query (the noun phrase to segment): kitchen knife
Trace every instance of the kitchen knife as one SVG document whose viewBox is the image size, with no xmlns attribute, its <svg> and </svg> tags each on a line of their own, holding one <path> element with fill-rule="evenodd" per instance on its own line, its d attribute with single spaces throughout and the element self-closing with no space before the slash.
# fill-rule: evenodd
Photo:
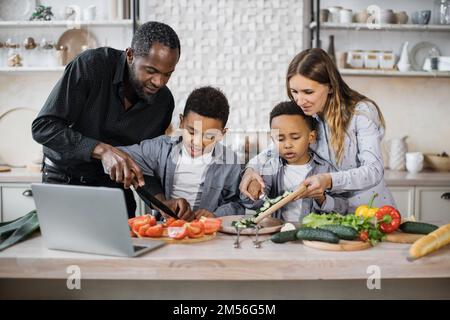
<svg viewBox="0 0 450 320">
<path fill-rule="evenodd" d="M 171 217 L 176 219 L 178 220 L 179 219 L 176 213 L 174 212 L 163 203 L 151 194 L 149 191 L 142 187 L 137 187 L 139 188 L 135 188 L 135 189 L 138 194 L 146 204 L 150 207 L 153 205 Z"/>
</svg>

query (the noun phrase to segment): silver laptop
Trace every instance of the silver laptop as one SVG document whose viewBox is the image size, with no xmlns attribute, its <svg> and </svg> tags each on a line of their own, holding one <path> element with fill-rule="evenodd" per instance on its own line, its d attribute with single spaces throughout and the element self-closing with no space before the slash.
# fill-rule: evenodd
<svg viewBox="0 0 450 320">
<path fill-rule="evenodd" d="M 119 256 L 136 256 L 164 245 L 164 241 L 154 240 L 144 245 L 134 246 L 131 238 L 127 221 L 128 217 L 124 193 L 121 189 L 113 188 L 80 186 L 34 183 L 32 189 L 44 244 L 48 249 L 53 249 Z"/>
</svg>

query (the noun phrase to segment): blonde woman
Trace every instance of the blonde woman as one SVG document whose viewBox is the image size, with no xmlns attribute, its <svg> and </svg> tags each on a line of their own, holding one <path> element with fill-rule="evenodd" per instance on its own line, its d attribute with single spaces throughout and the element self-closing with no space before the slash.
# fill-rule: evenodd
<svg viewBox="0 0 450 320">
<path fill-rule="evenodd" d="M 304 50 L 293 58 L 289 66 L 286 78 L 287 93 L 290 99 L 296 102 L 306 115 L 312 115 L 317 122 L 317 142 L 310 146 L 318 156 L 331 164 L 335 172 L 317 174 L 299 182 L 309 186 L 303 197 L 320 197 L 327 191 L 343 194 L 349 200 L 349 212 L 353 212 L 357 206 L 367 203 L 375 192 L 379 195 L 374 202 L 374 206 L 389 205 L 395 206 L 395 202 L 383 179 L 384 171 L 380 143 L 384 134 L 385 124 L 382 114 L 376 103 L 363 95 L 352 89 L 345 83 L 334 64 L 325 51 L 318 48 Z M 266 150 L 250 161 L 243 176 L 240 186 L 240 191 L 245 195 L 253 199 L 257 199 L 264 189 L 264 182 L 260 175 L 261 163 L 265 162 L 271 153 Z"/>
</svg>

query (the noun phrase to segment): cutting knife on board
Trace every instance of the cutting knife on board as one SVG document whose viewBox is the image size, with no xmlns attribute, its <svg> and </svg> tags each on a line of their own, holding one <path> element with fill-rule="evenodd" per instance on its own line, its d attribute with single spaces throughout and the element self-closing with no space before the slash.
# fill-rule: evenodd
<svg viewBox="0 0 450 320">
<path fill-rule="evenodd" d="M 156 207 L 171 217 L 178 220 L 179 218 L 176 213 L 155 197 L 147 190 L 143 187 L 135 187 L 135 190 L 144 202 L 150 207 L 154 206 Z"/>
</svg>

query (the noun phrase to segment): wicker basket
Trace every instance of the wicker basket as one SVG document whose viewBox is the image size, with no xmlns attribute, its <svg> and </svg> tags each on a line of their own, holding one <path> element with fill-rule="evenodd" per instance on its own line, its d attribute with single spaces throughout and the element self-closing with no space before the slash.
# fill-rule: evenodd
<svg viewBox="0 0 450 320">
<path fill-rule="evenodd" d="M 446 156 L 448 157 L 441 156 L 434 154 L 425 154 L 425 162 L 428 168 L 429 168 L 436 171 L 450 171 L 450 157 Z"/>
</svg>

